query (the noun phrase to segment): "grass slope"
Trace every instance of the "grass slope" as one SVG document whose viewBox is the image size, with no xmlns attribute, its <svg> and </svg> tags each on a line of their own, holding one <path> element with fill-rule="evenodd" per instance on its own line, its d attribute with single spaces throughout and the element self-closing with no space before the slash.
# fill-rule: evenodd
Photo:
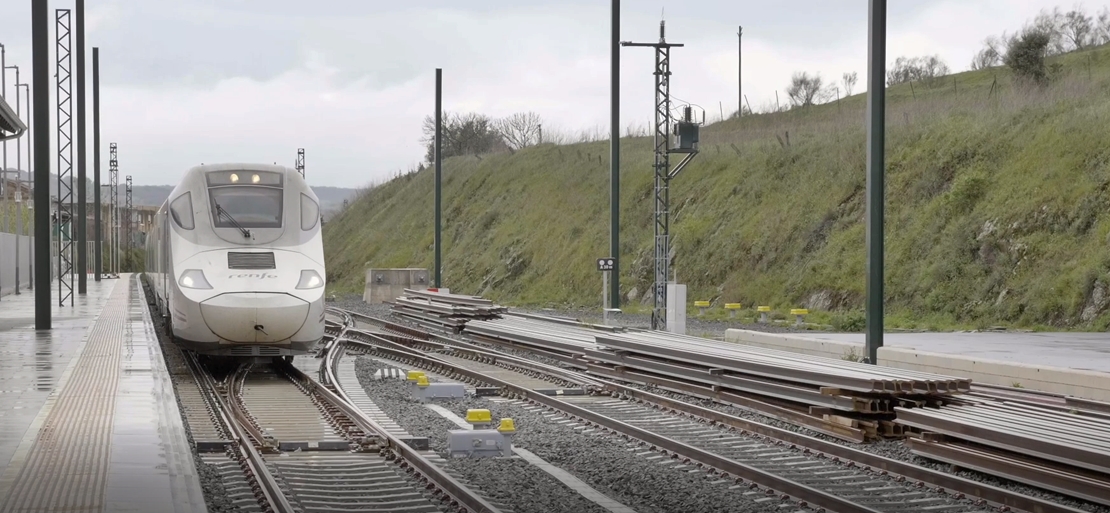
<svg viewBox="0 0 1110 513">
<path fill-rule="evenodd" d="M 960 73 L 930 87 L 917 83 L 888 89 L 886 241 L 887 316 L 891 326 L 935 329 L 997 325 L 1105 329 L 1110 322 L 1110 276 L 1110 130 L 1110 49 L 1097 48 L 1056 58 L 1064 66 L 1061 76 L 1046 91 L 1026 91 L 1014 85 L 1007 68 Z M 865 95 L 856 95 L 836 103 L 724 121 L 703 128 L 700 154 L 672 184 L 670 194 L 678 280 L 689 285 L 689 299 L 773 305 L 780 309 L 801 306 L 832 314 L 818 315 L 849 326 L 863 304 L 865 279 Z M 600 306 L 602 284 L 593 260 L 608 253 L 608 142 L 563 146 L 543 145 L 508 154 L 453 158 L 444 162 L 444 281 L 454 291 L 481 294 L 509 304 Z M 324 228 L 330 287 L 338 291 L 361 291 L 365 267 L 432 266 L 433 171 L 429 169 L 392 180 L 365 193 Z M 651 140 L 625 137 L 622 141 L 621 288 L 633 307 L 640 307 L 653 276 Z"/>
</svg>

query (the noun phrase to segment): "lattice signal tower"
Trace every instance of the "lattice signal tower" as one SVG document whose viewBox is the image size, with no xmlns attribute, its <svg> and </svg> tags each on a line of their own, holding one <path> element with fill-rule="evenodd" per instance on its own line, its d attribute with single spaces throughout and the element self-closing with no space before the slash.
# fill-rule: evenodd
<svg viewBox="0 0 1110 513">
<path fill-rule="evenodd" d="M 670 147 L 671 120 L 670 77 L 670 48 L 685 46 L 680 43 L 667 43 L 665 39 L 665 21 L 661 21 L 658 43 L 643 43 L 621 42 L 622 46 L 655 48 L 655 106 L 654 113 L 655 129 L 654 140 L 655 200 L 654 204 L 655 266 L 652 323 L 652 329 L 666 330 L 667 286 L 670 266 L 669 211 L 669 182 L 687 165 L 697 152 L 697 124 L 693 124 L 689 118 L 679 124 L 678 147 Z M 681 162 L 672 170 L 669 159 L 670 153 L 686 153 Z"/>
<path fill-rule="evenodd" d="M 130 251 L 133 247 L 132 225 L 133 219 L 132 186 L 133 184 L 131 175 L 127 175 L 125 181 L 125 209 L 123 221 L 124 227 L 124 255 L 130 255 Z"/>
<path fill-rule="evenodd" d="M 67 9 L 56 9 L 56 88 L 58 139 L 57 209 L 55 218 L 57 230 L 59 296 L 59 306 L 64 306 L 68 298 L 71 307 L 74 303 L 73 293 L 74 285 L 73 202 L 73 189 L 72 102 L 72 56 L 71 11 Z"/>
<path fill-rule="evenodd" d="M 295 168 L 304 178 L 305 174 L 305 152 L 304 148 L 299 148 L 297 151 L 297 155 L 295 163 Z"/>
<path fill-rule="evenodd" d="M 109 178 L 110 187 L 109 198 L 111 204 L 111 208 L 109 216 L 111 244 L 110 243 L 109 268 L 113 275 L 118 276 L 119 270 L 119 221 L 118 174 L 117 143 L 110 143 Z"/>
</svg>

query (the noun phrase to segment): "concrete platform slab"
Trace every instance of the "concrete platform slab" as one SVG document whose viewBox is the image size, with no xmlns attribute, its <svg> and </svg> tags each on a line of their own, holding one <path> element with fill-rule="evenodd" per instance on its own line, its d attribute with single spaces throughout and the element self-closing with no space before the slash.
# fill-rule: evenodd
<svg viewBox="0 0 1110 513">
<path fill-rule="evenodd" d="M 1054 333 L 1045 332 L 1029 333 L 995 332 L 972 333 L 884 333 L 884 346 L 963 356 L 987 360 L 1074 369 L 1110 373 L 1110 333 L 1078 333 L 1074 332 Z M 828 333 L 806 332 L 805 337 L 844 342 L 864 343 L 864 335 L 855 333 Z"/>
<path fill-rule="evenodd" d="M 69 511 L 74 512 L 131 511 L 187 513 L 206 511 L 203 494 L 174 393 L 137 275 L 124 274 L 118 279 L 88 280 L 88 295 L 75 295 L 74 306 L 53 307 L 53 330 L 34 331 L 34 295 L 7 296 L 0 311 L 0 391 L 0 462 L 5 463 L 0 479 L 0 511 Z"/>
</svg>

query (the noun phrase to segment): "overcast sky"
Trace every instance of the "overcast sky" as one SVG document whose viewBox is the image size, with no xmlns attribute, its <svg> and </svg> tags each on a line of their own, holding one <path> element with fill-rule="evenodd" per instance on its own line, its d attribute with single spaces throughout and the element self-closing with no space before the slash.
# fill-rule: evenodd
<svg viewBox="0 0 1110 513">
<path fill-rule="evenodd" d="M 608 130 L 610 13 L 608 0 L 415 0 L 407 2 L 370 0 L 87 0 L 87 60 L 91 85 L 91 47 L 100 46 L 101 75 L 102 169 L 107 170 L 107 143 L 118 142 L 120 175 L 133 175 L 135 184 L 171 184 L 189 167 L 203 162 L 254 161 L 292 165 L 297 147 L 306 148 L 307 174 L 312 185 L 361 186 L 422 161 L 421 121 L 434 110 L 434 69 L 443 67 L 445 111 L 475 111 L 497 117 L 528 109 L 539 113 L 547 131 Z M 672 95 L 704 107 L 710 117 L 736 110 L 737 25 L 744 25 L 743 90 L 756 110 L 772 102 L 794 71 L 816 72 L 833 81 L 849 70 L 859 72 L 859 90 L 864 90 L 867 50 L 867 0 L 800 0 L 784 2 L 721 0 L 625 0 L 622 5 L 621 40 L 657 42 L 660 16 L 667 18 L 667 40 L 687 45 L 672 51 Z M 890 2 L 888 56 L 938 54 L 956 71 L 964 71 L 986 36 L 1016 29 L 1042 9 L 1073 4 L 1049 0 L 895 0 Z M 646 126 L 652 116 L 652 50 L 645 48 L 622 49 L 622 125 Z M 30 80 L 30 0 L 6 0 L 0 10 L 0 42 L 7 47 L 7 64 L 20 66 L 23 81 Z M 1093 15 L 1110 2 L 1087 2 L 1082 7 Z M 14 73 L 8 72 L 8 99 L 14 104 Z M 51 8 L 73 8 L 72 0 L 52 0 Z M 14 166 L 14 146 L 9 146 L 9 164 Z"/>
</svg>

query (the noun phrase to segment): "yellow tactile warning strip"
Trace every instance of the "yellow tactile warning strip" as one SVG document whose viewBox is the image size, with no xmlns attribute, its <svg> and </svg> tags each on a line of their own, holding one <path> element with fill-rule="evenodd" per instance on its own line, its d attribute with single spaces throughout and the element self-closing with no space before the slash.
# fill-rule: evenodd
<svg viewBox="0 0 1110 513">
<path fill-rule="evenodd" d="M 130 292 L 130 280 L 120 278 L 97 319 L 90 328 L 87 341 L 72 368 L 72 374 L 58 393 L 32 445 L 21 462 L 13 458 L 11 471 L 21 466 L 1 511 L 65 511 L 71 513 L 100 512 L 103 507 L 111 453 L 112 422 L 119 382 L 121 352 L 128 320 Z"/>
</svg>

